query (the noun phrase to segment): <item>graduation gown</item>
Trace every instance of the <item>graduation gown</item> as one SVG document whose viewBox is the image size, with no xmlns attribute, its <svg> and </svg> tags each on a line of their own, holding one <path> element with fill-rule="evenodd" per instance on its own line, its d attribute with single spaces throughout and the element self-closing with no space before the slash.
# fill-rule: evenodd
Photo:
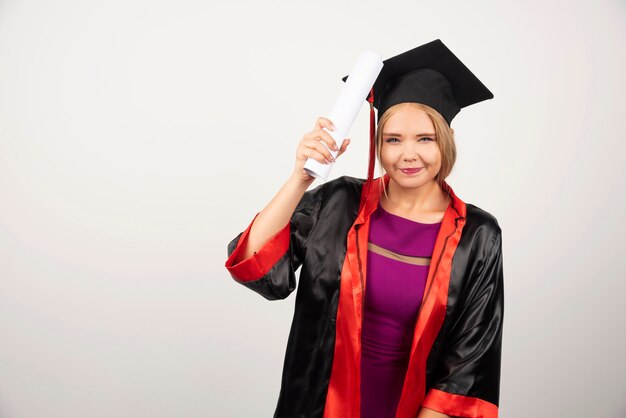
<svg viewBox="0 0 626 418">
<path fill-rule="evenodd" d="M 360 368 L 363 304 L 367 279 L 367 248 L 370 216 L 376 208 L 380 197 L 379 181 L 389 181 L 388 176 L 376 179 L 371 193 L 363 195 L 364 205 L 358 210 L 365 180 L 344 176 L 321 185 L 305 193 L 288 224 L 265 243 L 260 250 L 248 258 L 235 263 L 256 216 L 247 228 L 229 243 L 226 267 L 234 280 L 270 300 L 284 299 L 296 289 L 296 270 L 301 267 L 293 319 L 287 345 L 275 418 L 360 418 Z M 410 357 L 396 418 L 415 418 L 422 406 L 453 416 L 479 418 L 497 418 L 498 414 L 504 299 L 501 230 L 494 216 L 474 205 L 462 201 L 445 181 L 442 188 L 451 198 L 435 243 L 422 302 L 416 320 Z"/>
</svg>

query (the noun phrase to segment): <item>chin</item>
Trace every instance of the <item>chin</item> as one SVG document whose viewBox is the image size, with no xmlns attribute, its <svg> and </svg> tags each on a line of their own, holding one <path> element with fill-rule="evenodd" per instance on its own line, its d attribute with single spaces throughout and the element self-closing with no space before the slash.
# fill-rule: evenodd
<svg viewBox="0 0 626 418">
<path fill-rule="evenodd" d="M 399 174 L 390 175 L 390 179 L 394 181 L 398 186 L 405 188 L 418 188 L 431 183 L 433 181 L 435 181 L 434 177 L 430 178 L 425 178 L 421 176 L 417 176 L 413 178 L 406 177 L 401 171 Z"/>
</svg>

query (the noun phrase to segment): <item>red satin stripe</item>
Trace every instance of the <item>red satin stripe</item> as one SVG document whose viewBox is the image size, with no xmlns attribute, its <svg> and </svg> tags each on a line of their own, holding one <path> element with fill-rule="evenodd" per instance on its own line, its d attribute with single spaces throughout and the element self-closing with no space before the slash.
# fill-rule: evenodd
<svg viewBox="0 0 626 418">
<path fill-rule="evenodd" d="M 354 238 L 350 238 L 355 233 L 353 227 L 348 234 L 348 253 L 342 269 L 340 285 L 340 293 L 336 323 L 336 337 L 332 367 L 323 418 L 360 418 L 360 359 L 359 332 L 355 315 L 357 309 L 354 305 L 353 293 L 358 290 L 353 288 L 353 281 L 349 278 L 353 276 L 352 264 L 349 260 L 354 254 Z"/>
<path fill-rule="evenodd" d="M 498 418 L 498 408 L 496 405 L 478 398 L 453 394 L 435 389 L 431 389 L 422 404 L 422 406 L 448 415 L 472 418 Z"/>
<path fill-rule="evenodd" d="M 243 282 L 258 280 L 267 274 L 269 271 L 287 251 L 289 247 L 290 235 L 290 223 L 267 241 L 255 254 L 244 260 L 238 261 L 241 255 L 242 250 L 247 243 L 250 230 L 258 214 L 257 213 L 251 223 L 243 233 L 239 240 L 236 248 L 226 261 L 225 266 L 235 280 Z"/>
</svg>

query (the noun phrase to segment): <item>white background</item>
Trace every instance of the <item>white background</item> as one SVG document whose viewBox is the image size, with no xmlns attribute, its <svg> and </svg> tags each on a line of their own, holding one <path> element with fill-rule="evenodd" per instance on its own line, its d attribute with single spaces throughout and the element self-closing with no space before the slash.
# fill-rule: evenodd
<svg viewBox="0 0 626 418">
<path fill-rule="evenodd" d="M 272 303 L 233 281 L 224 267 L 227 245 L 267 203 L 291 173 L 297 142 L 331 107 L 359 51 L 372 49 L 387 58 L 439 37 L 493 92 L 496 98 L 462 110 L 453 122 L 460 156 L 448 181 L 459 197 L 496 215 L 503 231 L 505 279 L 505 319 L 500 411 L 502 417 L 626 417 L 625 302 L 625 183 L 626 5 L 623 1 L 349 1 L 216 3 L 196 1 L 1 1 L 0 5 L 0 418 L 50 417 L 270 417 L 275 407 L 295 296 Z M 350 134 L 352 145 L 334 166 L 330 177 L 366 175 L 368 113 L 365 104 Z"/>
</svg>

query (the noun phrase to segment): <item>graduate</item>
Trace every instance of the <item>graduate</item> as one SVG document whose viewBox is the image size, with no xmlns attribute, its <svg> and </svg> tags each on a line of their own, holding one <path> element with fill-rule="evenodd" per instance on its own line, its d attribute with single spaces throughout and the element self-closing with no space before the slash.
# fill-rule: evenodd
<svg viewBox="0 0 626 418">
<path fill-rule="evenodd" d="M 333 131 L 332 121 L 319 117 L 312 131 L 305 134 L 297 145 L 294 171 L 268 205 L 254 217 L 248 227 L 230 242 L 225 266 L 236 281 L 270 300 L 284 299 L 297 288 L 294 316 L 286 349 L 281 386 L 274 418 L 425 418 L 448 417 L 498 418 L 504 299 L 503 266 L 501 229 L 494 215 L 458 197 L 446 180 L 457 157 L 451 120 L 465 107 L 494 97 L 491 91 L 438 39 L 386 60 L 368 98 L 372 108 L 369 167 L 366 179 L 344 176 L 306 191 L 315 179 L 302 168 L 308 157 L 324 163 L 334 160 L 328 148 L 338 151 L 337 158 L 348 149 L 348 138 L 338 145 L 323 127 Z M 382 175 L 373 179 L 375 158 L 379 162 Z M 297 287 L 295 271 L 301 268 Z M 377 128 L 373 108 L 378 109 Z"/>
</svg>

